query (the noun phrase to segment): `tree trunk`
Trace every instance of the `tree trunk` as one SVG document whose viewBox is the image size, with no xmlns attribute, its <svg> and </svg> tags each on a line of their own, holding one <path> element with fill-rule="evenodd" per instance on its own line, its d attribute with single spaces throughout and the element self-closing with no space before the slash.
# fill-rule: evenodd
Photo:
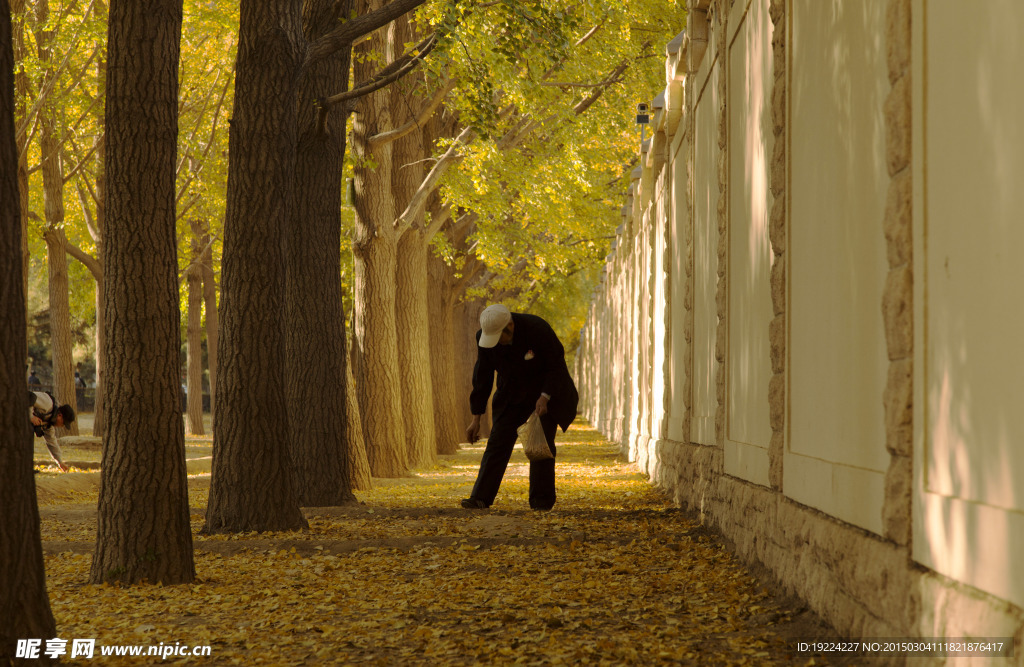
<svg viewBox="0 0 1024 667">
<path fill-rule="evenodd" d="M 299 508 L 294 469 L 289 451 L 290 433 L 286 399 L 284 304 L 285 275 L 284 228 L 290 223 L 296 148 L 296 113 L 295 80 L 304 50 L 300 3 L 290 0 L 241 0 L 234 115 L 230 128 L 228 184 L 224 232 L 221 303 L 223 345 L 218 354 L 217 387 L 218 417 L 214 429 L 214 454 L 211 486 L 204 533 L 301 529 L 308 526 Z"/>
<path fill-rule="evenodd" d="M 301 506 L 332 506 L 353 503 L 347 455 L 345 321 L 343 307 L 340 263 L 342 174 L 345 149 L 345 115 L 337 110 L 327 116 L 324 128 L 318 125 L 318 99 L 347 89 L 351 50 L 346 49 L 319 61 L 303 73 L 298 86 L 298 135 L 294 204 L 287 236 L 286 330 L 287 368 L 286 383 L 291 452 L 299 483 L 299 499 Z M 307 40 L 319 37 L 323 27 L 333 27 L 328 20 L 335 3 L 331 0 L 306 0 L 303 19 Z M 341 15 L 347 15 L 349 7 L 344 7 Z"/>
<path fill-rule="evenodd" d="M 15 0 L 11 5 L 11 13 L 13 17 L 13 44 L 14 62 L 18 64 L 14 77 L 15 93 L 14 117 L 16 126 L 22 122 L 28 109 L 28 100 L 31 95 L 29 78 L 23 66 L 26 54 L 24 26 L 25 0 Z M 28 240 L 28 212 L 29 190 L 28 151 L 29 135 L 26 131 L 21 137 L 16 137 L 17 161 L 17 180 L 19 199 L 24 205 L 20 206 L 19 216 L 21 229 L 22 284 L 26 305 L 27 303 L 30 254 Z"/>
<path fill-rule="evenodd" d="M 435 437 L 434 406 L 435 390 L 432 383 L 430 353 L 430 321 L 428 309 L 427 243 L 422 227 L 415 227 L 405 232 L 399 242 L 398 253 L 396 314 L 406 429 L 410 466 L 423 467 L 436 463 L 437 447 Z"/>
<path fill-rule="evenodd" d="M 106 391 L 105 376 L 106 363 L 104 358 L 105 340 L 105 320 L 102 307 L 104 287 L 105 282 L 100 278 L 96 284 L 97 313 L 96 332 L 96 374 L 93 436 L 102 437 L 106 434 L 106 423 L 103 417 Z M 100 167 L 97 172 L 95 187 L 96 194 L 95 231 L 96 256 L 102 265 L 104 258 L 103 232 L 106 218 L 106 206 L 107 182 L 104 168 L 106 152 L 105 130 L 101 129 L 96 153 L 97 161 Z M 105 58 L 101 58 L 97 64 L 98 95 L 105 99 L 107 62 Z M 99 113 L 101 128 L 105 121 Z"/>
<path fill-rule="evenodd" d="M 203 232 L 201 236 L 201 242 L 204 249 L 200 259 L 203 283 L 203 296 L 205 316 L 205 327 L 207 346 L 207 360 L 209 377 L 210 414 L 211 424 L 215 424 L 216 407 L 217 369 L 219 329 L 217 294 L 213 264 L 212 244 L 208 224 L 202 223 Z"/>
<path fill-rule="evenodd" d="M 18 156 L 14 133 L 13 62 L 10 13 L 6 0 L 0 0 L 0 266 L 8 267 L 0 273 L 0 340 L 6 341 L 0 348 L 0 479 L 0 507 L 4 508 L 5 518 L 0 524 L 0 665 L 13 662 L 17 639 L 56 637 L 56 627 L 47 596 L 33 469 L 32 437 L 26 417 L 25 369 L 26 347 L 26 301 L 22 283 L 22 236 L 18 187 Z"/>
<path fill-rule="evenodd" d="M 429 308 L 432 385 L 434 393 L 434 413 L 437 450 L 439 454 L 454 454 L 459 448 L 459 443 L 464 440 L 464 430 L 467 424 L 460 424 L 463 403 L 468 403 L 468 395 L 462 396 L 456 382 L 455 365 L 456 351 L 453 324 L 454 307 L 451 296 L 450 269 L 444 260 L 431 254 L 428 258 L 429 276 L 428 304 Z"/>
<path fill-rule="evenodd" d="M 395 286 L 397 241 L 393 225 L 396 215 L 396 205 L 390 194 L 392 174 L 392 148 L 390 143 L 371 144 L 371 137 L 393 128 L 390 111 L 390 92 L 385 88 L 360 99 L 352 125 L 353 147 L 357 157 L 355 169 L 356 218 L 353 248 L 355 268 L 355 337 L 359 362 L 356 376 L 368 458 L 373 475 L 377 477 L 398 477 L 408 471 L 408 457 L 403 416 L 395 314 Z M 394 60 L 393 43 L 382 34 L 391 30 L 377 30 L 356 49 L 359 55 L 370 57 L 355 59 L 355 79 L 360 82 L 372 76 L 378 65 Z M 384 54 L 384 58 L 377 61 L 374 54 Z"/>
<path fill-rule="evenodd" d="M 185 583 L 195 579 L 187 490 L 183 427 L 179 395 L 179 318 L 175 220 L 175 166 L 178 112 L 177 81 L 183 0 L 155 0 L 144 5 L 128 0 L 112 0 L 109 9 L 108 57 L 111 65 L 107 85 L 106 122 L 108 141 L 106 172 L 110 186 L 109 219 L 105 232 L 104 275 L 107 280 L 104 301 L 109 327 L 106 338 L 107 386 L 107 430 L 103 443 L 96 549 L 89 578 L 94 584 L 107 581 Z M 146 44 L 145 57 L 140 57 L 139 44 Z"/>
<path fill-rule="evenodd" d="M 429 322 L 427 303 L 427 240 L 421 212 L 398 240 L 396 276 L 396 326 L 406 443 L 410 467 L 426 467 L 436 462 L 433 392 L 430 373 Z M 392 197 L 398 210 L 404 210 L 423 180 L 425 158 L 422 131 L 418 128 L 394 142 L 393 155 L 395 167 L 390 185 Z M 392 85 L 391 110 L 394 127 L 399 128 L 414 120 L 417 111 L 427 103 L 424 92 L 425 81 L 422 75 L 409 75 Z M 392 41 L 399 52 L 404 44 L 418 41 L 420 37 L 414 33 L 407 16 L 394 21 Z M 381 192 L 376 196 L 387 197 L 389 192 Z"/>
<path fill-rule="evenodd" d="M 77 410 L 71 335 L 66 239 L 62 226 L 48 226 L 44 233 L 48 253 L 49 299 L 53 377 L 53 393 L 59 404 L 68 403 Z M 79 435 L 77 420 L 68 427 L 57 429 L 57 436 Z"/>
<path fill-rule="evenodd" d="M 57 136 L 57 117 L 58 104 L 56 99 L 48 99 L 40 111 L 40 151 L 44 193 L 45 227 L 44 236 L 48 252 L 48 285 L 51 335 L 51 356 L 53 375 L 53 394 L 59 403 L 69 403 L 77 410 L 71 335 L 66 248 L 66 239 L 64 231 L 65 211 L 63 199 L 63 171 L 60 158 L 61 144 Z M 44 29 L 49 20 L 48 0 L 40 0 L 36 6 L 37 29 L 35 33 L 38 53 L 42 65 L 51 69 L 47 77 L 54 76 L 51 66 L 53 31 Z M 78 425 L 76 421 L 67 427 L 57 429 L 57 436 L 78 435 Z"/>
<path fill-rule="evenodd" d="M 106 434 L 105 421 L 103 417 L 105 402 L 104 398 L 105 392 L 105 373 L 106 369 L 104 349 L 106 338 L 105 334 L 106 320 L 103 307 L 104 299 L 105 282 L 100 275 L 95 281 L 96 332 L 95 337 L 96 351 L 95 364 L 94 413 L 93 437 L 102 437 Z M 102 260 L 102 251 L 97 245 L 97 253 Z"/>
<path fill-rule="evenodd" d="M 187 381 L 186 431 L 192 435 L 204 435 L 202 395 L 202 304 L 203 299 L 202 288 L 202 269 L 197 263 L 201 254 L 200 239 L 192 238 L 193 263 L 186 271 L 187 303 L 186 319 Z"/>
<path fill-rule="evenodd" d="M 346 417 L 348 440 L 347 452 L 350 487 L 356 490 L 370 490 L 372 486 L 372 478 L 364 438 L 355 382 L 351 364 L 346 364 L 346 404 L 347 408 Z"/>
</svg>

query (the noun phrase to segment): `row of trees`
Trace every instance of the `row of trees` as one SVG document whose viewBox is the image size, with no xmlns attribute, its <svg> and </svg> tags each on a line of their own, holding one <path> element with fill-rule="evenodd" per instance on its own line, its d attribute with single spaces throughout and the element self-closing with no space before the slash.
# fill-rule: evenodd
<svg viewBox="0 0 1024 667">
<path fill-rule="evenodd" d="M 28 174 L 42 170 L 52 316 L 67 299 L 65 254 L 77 259 L 96 279 L 99 429 L 105 436 L 98 533 L 91 580 L 186 582 L 193 578 L 178 381 L 182 310 L 186 312 L 190 386 L 201 372 L 199 311 L 203 305 L 215 403 L 213 475 L 205 531 L 286 530 L 305 526 L 300 506 L 344 504 L 372 476 L 398 476 L 458 447 L 466 392 L 456 377 L 469 375 L 460 341 L 475 330 L 473 297 L 503 298 L 567 324 L 565 298 L 598 268 L 617 220 L 616 206 L 636 148 L 627 111 L 661 85 L 635 63 L 653 56 L 683 21 L 675 1 L 433 0 L 243 0 L 237 18 L 186 5 L 184 29 L 182 0 L 161 0 L 138 9 L 125 0 L 65 3 L 58 18 L 44 12 L 47 0 L 15 0 L 3 76 L 11 79 L 9 122 L 18 207 L 4 196 L 3 243 L 21 244 L 16 263 L 27 267 L 30 221 L 40 196 L 28 188 Z M 26 432 L 12 414 L 4 432 L 3 474 L 27 509 L 36 510 L 30 472 L 9 475 L 25 462 L 12 458 Z M 13 286 L 4 283 L 2 313 L 20 311 L 4 353 L 24 352 L 26 272 Z M 16 529 L 18 550 L 0 556 L 40 567 L 37 520 Z M 62 212 L 64 191 L 73 187 L 78 199 L 77 226 Z M 10 637 L 53 636 L 15 623 Z M 61 395 L 63 372 L 54 335 L 54 363 Z M 343 184 L 350 173 L 352 208 L 343 207 Z M 90 48 L 43 48 L 58 38 Z M 352 303 L 351 347 L 347 341 L 345 303 Z M 192 404 L 189 428 L 201 427 Z"/>
</svg>

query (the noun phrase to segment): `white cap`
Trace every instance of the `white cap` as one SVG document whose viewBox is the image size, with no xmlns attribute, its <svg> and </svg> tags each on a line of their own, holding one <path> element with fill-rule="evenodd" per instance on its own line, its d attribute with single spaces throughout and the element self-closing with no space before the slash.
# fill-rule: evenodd
<svg viewBox="0 0 1024 667">
<path fill-rule="evenodd" d="M 477 344 L 483 348 L 493 348 L 498 342 L 502 332 L 511 319 L 511 314 L 507 307 L 501 304 L 494 304 L 483 310 L 480 316 L 481 335 Z"/>
</svg>

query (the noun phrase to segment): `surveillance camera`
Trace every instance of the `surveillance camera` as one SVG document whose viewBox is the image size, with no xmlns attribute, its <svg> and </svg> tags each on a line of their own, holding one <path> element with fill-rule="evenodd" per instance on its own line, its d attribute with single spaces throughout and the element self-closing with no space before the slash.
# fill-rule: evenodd
<svg viewBox="0 0 1024 667">
<path fill-rule="evenodd" d="M 645 103 L 641 103 L 637 105 L 637 113 L 642 114 L 647 113 L 648 111 L 648 105 Z"/>
</svg>

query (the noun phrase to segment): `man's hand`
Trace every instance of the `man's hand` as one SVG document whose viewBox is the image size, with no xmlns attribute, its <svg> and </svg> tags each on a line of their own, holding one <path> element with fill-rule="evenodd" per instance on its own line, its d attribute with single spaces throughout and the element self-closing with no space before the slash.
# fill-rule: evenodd
<svg viewBox="0 0 1024 667">
<path fill-rule="evenodd" d="M 31 415 L 30 418 L 31 423 L 36 426 L 40 426 L 44 423 L 42 419 L 34 415 Z"/>
<path fill-rule="evenodd" d="M 480 424 L 480 415 L 474 415 L 470 424 L 466 430 L 466 434 L 467 442 L 471 444 L 475 443 L 479 436 Z"/>
<path fill-rule="evenodd" d="M 536 403 L 535 410 L 538 416 L 542 416 L 547 413 L 547 406 L 549 401 L 548 397 L 542 394 L 538 399 Z"/>
</svg>

